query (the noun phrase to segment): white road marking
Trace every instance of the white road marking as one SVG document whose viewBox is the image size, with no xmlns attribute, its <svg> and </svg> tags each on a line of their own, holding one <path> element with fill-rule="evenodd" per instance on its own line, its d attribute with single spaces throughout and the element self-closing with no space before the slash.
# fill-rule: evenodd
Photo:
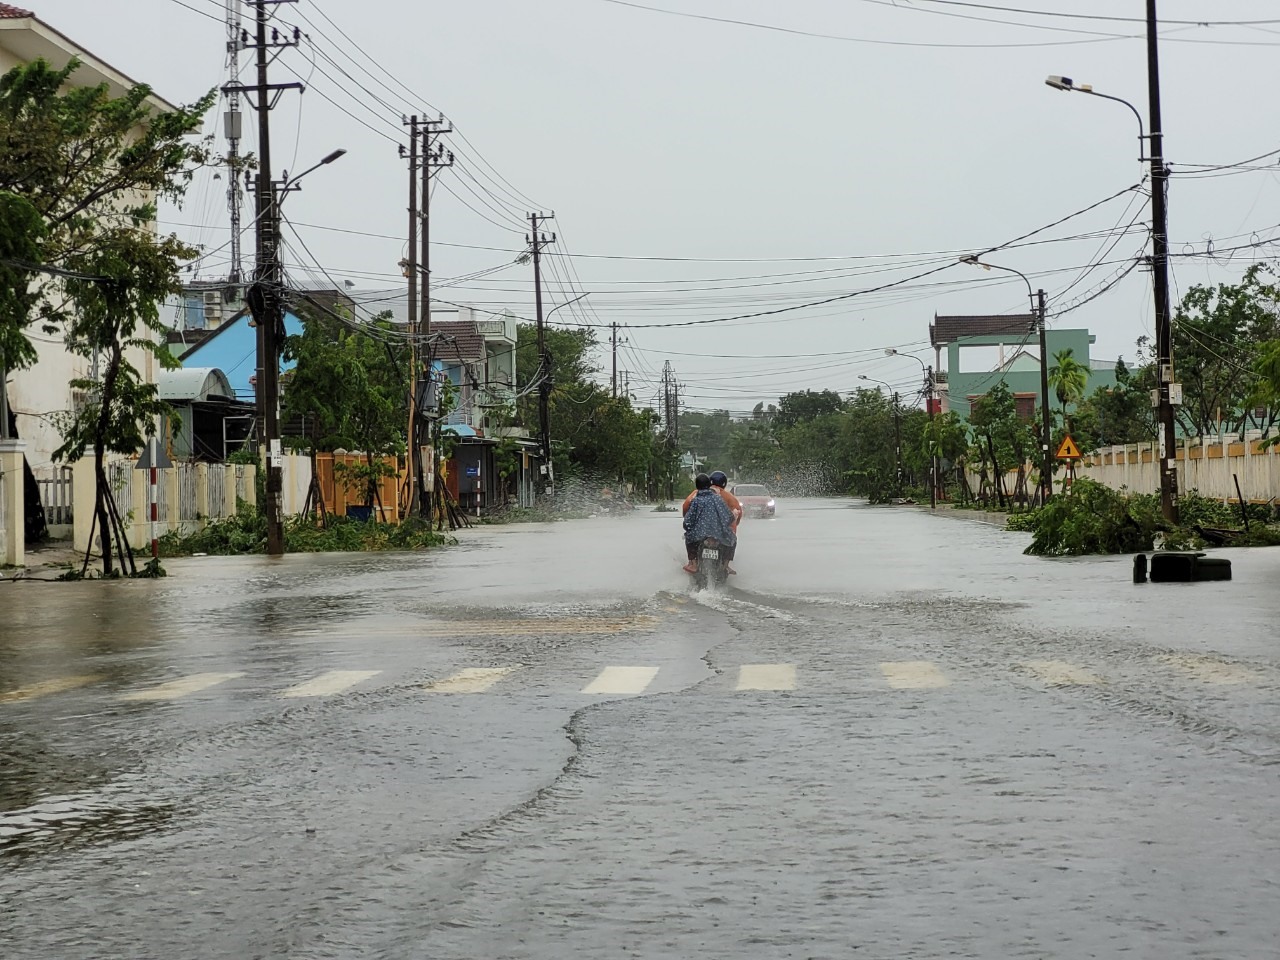
<svg viewBox="0 0 1280 960">
<path fill-rule="evenodd" d="M 1162 656 L 1163 661 L 1187 674 L 1194 679 L 1213 685 L 1230 685 L 1254 682 L 1260 679 L 1260 674 L 1250 668 L 1222 661 L 1213 657 L 1188 654 Z"/>
<path fill-rule="evenodd" d="M 890 687 L 897 689 L 926 689 L 943 687 L 949 685 L 950 681 L 935 664 L 929 661 L 881 662 L 880 668 Z"/>
<path fill-rule="evenodd" d="M 320 675 L 311 680 L 290 687 L 282 692 L 281 696 L 287 698 L 315 697 L 336 694 L 380 674 L 379 670 L 366 671 L 344 670 L 333 670 Z"/>
<path fill-rule="evenodd" d="M 657 675 L 659 668 L 655 667 L 620 666 L 610 666 L 603 669 L 599 675 L 581 691 L 587 694 L 641 694 Z"/>
<path fill-rule="evenodd" d="M 140 691 L 122 695 L 121 699 L 128 701 L 151 701 L 175 699 L 245 676 L 242 672 L 232 672 L 230 673 L 207 673 L 195 674 Z"/>
<path fill-rule="evenodd" d="M 796 689 L 796 667 L 792 664 L 748 664 L 740 666 L 738 679 L 735 689 L 740 691 L 749 690 L 762 690 L 783 691 Z"/>
<path fill-rule="evenodd" d="M 430 692 L 449 693 L 478 693 L 487 691 L 505 677 L 516 671 L 518 667 L 480 668 L 466 668 L 447 678 L 427 684 L 424 688 Z"/>
<path fill-rule="evenodd" d="M 94 674 L 63 677 L 37 682 L 21 688 L 0 692 L 0 703 L 22 702 L 35 699 L 44 696 L 74 689 L 87 685 L 101 679 L 99 675 Z"/>
<path fill-rule="evenodd" d="M 1035 660 L 1023 664 L 1027 669 L 1041 680 L 1053 686 L 1094 685 L 1101 683 L 1101 678 L 1081 668 L 1066 662 L 1053 660 Z"/>
</svg>

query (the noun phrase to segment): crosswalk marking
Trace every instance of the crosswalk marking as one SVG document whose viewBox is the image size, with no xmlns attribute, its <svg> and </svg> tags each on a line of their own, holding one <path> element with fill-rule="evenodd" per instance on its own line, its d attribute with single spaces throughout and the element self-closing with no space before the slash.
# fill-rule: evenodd
<svg viewBox="0 0 1280 960">
<path fill-rule="evenodd" d="M 311 680 L 295 685 L 282 692 L 281 696 L 287 698 L 315 697 L 336 694 L 380 674 L 380 670 L 334 670 L 320 675 Z"/>
<path fill-rule="evenodd" d="M 466 668 L 447 678 L 427 684 L 424 688 L 431 692 L 448 693 L 480 693 L 488 690 L 505 677 L 516 671 L 517 667 L 507 667 L 483 668 Z"/>
<path fill-rule="evenodd" d="M 243 672 L 231 672 L 229 673 L 200 673 L 174 680 L 141 691 L 125 694 L 120 698 L 127 701 L 153 701 L 175 699 L 245 676 Z"/>
<path fill-rule="evenodd" d="M 1226 662 L 1209 656 L 1186 654 L 1174 654 L 1160 658 L 1166 663 L 1178 669 L 1199 681 L 1214 685 L 1232 685 L 1253 682 L 1260 678 L 1255 671 L 1243 666 Z"/>
<path fill-rule="evenodd" d="M 655 616 L 635 616 L 616 618 L 588 617 L 570 618 L 434 621 L 414 627 L 419 636 L 441 638 L 511 636 L 538 636 L 616 634 L 631 631 L 651 631 L 659 621 Z"/>
<path fill-rule="evenodd" d="M 100 679 L 100 675 L 92 674 L 56 678 L 38 682 L 22 687 L 0 693 L 0 703 L 9 703 L 27 701 L 48 695 L 83 687 Z"/>
<path fill-rule="evenodd" d="M 737 684 L 735 689 L 740 691 L 749 690 L 771 690 L 776 691 L 793 690 L 796 686 L 796 667 L 792 664 L 748 664 L 740 666 Z"/>
<path fill-rule="evenodd" d="M 1099 677 L 1079 667 L 1062 661 L 1050 660 L 1034 660 L 1024 664 L 1027 670 L 1043 681 L 1054 686 L 1087 685 L 1095 685 L 1102 682 Z"/>
<path fill-rule="evenodd" d="M 929 661 L 898 661 L 896 662 L 881 662 L 880 668 L 888 684 L 895 689 L 926 689 L 943 687 L 949 685 L 950 681 L 935 664 Z"/>
<path fill-rule="evenodd" d="M 610 666 L 603 669 L 599 675 L 582 690 L 584 694 L 642 694 L 659 672 L 657 667 L 628 666 Z"/>
</svg>

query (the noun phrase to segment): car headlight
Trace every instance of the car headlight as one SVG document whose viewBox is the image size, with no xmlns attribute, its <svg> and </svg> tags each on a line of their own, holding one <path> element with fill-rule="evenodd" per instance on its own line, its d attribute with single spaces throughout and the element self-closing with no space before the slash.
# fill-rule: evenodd
<svg viewBox="0 0 1280 960">
<path fill-rule="evenodd" d="M 771 498 L 766 505 L 769 509 L 775 508 L 775 501 Z"/>
</svg>

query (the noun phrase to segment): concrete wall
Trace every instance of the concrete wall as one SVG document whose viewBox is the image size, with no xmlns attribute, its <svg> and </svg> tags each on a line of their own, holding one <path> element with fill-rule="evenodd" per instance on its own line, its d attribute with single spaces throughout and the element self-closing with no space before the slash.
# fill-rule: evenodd
<svg viewBox="0 0 1280 960">
<path fill-rule="evenodd" d="M 1237 501 L 1234 477 L 1238 477 L 1243 499 L 1254 502 L 1280 501 L 1280 456 L 1275 447 L 1263 448 L 1261 432 L 1251 431 L 1243 442 L 1235 437 L 1202 437 L 1179 442 L 1177 461 L 1179 487 L 1182 492 L 1194 490 L 1205 496 L 1225 501 Z M 1077 473 L 1117 489 L 1123 487 L 1136 492 L 1155 492 L 1159 490 L 1158 449 L 1154 443 L 1107 447 L 1092 453 L 1083 460 Z"/>
</svg>

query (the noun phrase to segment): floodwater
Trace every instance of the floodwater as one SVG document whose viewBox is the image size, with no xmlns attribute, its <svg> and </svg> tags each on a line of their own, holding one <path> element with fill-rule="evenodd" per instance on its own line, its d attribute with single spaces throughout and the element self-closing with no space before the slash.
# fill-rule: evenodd
<svg viewBox="0 0 1280 960">
<path fill-rule="evenodd" d="M 182 559 L 164 581 L 0 584 L 0 937 L 6 957 L 736 957 L 1275 956 L 1280 927 L 1264 893 L 1280 884 L 1280 832 L 1274 815 L 1280 762 L 1280 655 L 1275 647 L 1280 550 L 1235 550 L 1232 583 L 1133 585 L 1129 557 L 1049 561 L 1021 555 L 1028 537 L 922 508 L 875 508 L 845 500 L 782 500 L 777 520 L 746 520 L 729 589 L 695 594 L 685 574 L 678 513 L 464 530 L 457 546 L 425 553 Z"/>
</svg>

